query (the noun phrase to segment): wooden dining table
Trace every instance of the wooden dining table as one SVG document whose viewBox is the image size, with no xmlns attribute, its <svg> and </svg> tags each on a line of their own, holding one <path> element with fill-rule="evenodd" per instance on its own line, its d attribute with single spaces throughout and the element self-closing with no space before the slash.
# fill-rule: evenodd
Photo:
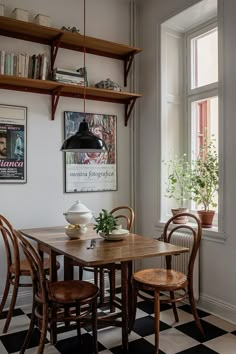
<svg viewBox="0 0 236 354">
<path fill-rule="evenodd" d="M 124 353 L 128 353 L 128 335 L 131 315 L 132 303 L 132 264 L 134 260 L 167 255 L 176 255 L 182 253 L 189 252 L 189 248 L 177 246 L 159 241 L 150 237 L 131 233 L 123 239 L 119 241 L 109 241 L 102 238 L 94 231 L 92 225 L 89 225 L 88 230 L 85 234 L 81 235 L 80 239 L 69 239 L 65 232 L 64 227 L 50 227 L 27 229 L 18 230 L 25 236 L 37 242 L 38 248 L 42 257 L 44 252 L 49 254 L 50 262 L 50 280 L 54 282 L 57 278 L 56 258 L 59 254 L 64 256 L 64 276 L 66 280 L 73 279 L 73 260 L 77 261 L 85 267 L 111 265 L 117 263 L 121 263 L 121 321 L 118 321 L 118 317 L 117 313 L 112 313 L 97 319 L 110 325 L 122 326 L 122 347 Z M 92 239 L 94 246 L 90 248 Z"/>
</svg>

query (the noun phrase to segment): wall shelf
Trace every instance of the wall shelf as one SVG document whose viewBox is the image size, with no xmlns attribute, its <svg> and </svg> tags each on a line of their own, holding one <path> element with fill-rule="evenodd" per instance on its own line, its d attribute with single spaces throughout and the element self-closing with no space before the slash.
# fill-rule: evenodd
<svg viewBox="0 0 236 354">
<path fill-rule="evenodd" d="M 130 116 L 135 102 L 141 95 L 137 94 L 94 88 L 96 87 L 83 87 L 75 85 L 46 80 L 38 80 L 7 75 L 0 75 L 0 88 L 5 89 L 51 95 L 51 117 L 54 119 L 57 106 L 60 97 L 65 97 L 84 98 L 84 92 L 85 90 L 86 99 L 123 104 L 125 105 L 125 125 L 127 125 Z M 53 69 L 59 47 L 75 51 L 84 52 L 84 35 L 69 32 L 54 28 L 39 25 L 10 18 L 4 16 L 0 16 L 0 35 L 28 41 L 49 45 L 51 48 L 51 68 Z M 97 55 L 124 61 L 124 85 L 127 86 L 127 78 L 135 55 L 142 51 L 141 49 L 92 37 L 85 36 L 85 43 L 86 53 Z"/>
<path fill-rule="evenodd" d="M 80 34 L 72 33 L 58 29 L 39 25 L 37 24 L 21 21 L 3 16 L 0 16 L 0 35 L 48 45 L 52 47 L 51 59 L 53 68 L 58 48 L 62 48 L 82 52 L 84 51 L 84 36 Z M 124 84 L 126 87 L 127 81 L 127 76 L 129 71 L 135 54 L 141 53 L 142 49 L 105 40 L 87 36 L 85 36 L 85 43 L 86 53 L 107 57 L 124 61 Z"/>
<path fill-rule="evenodd" d="M 7 75 L 0 75 L 0 88 L 5 89 L 26 92 L 30 92 L 34 93 L 52 95 L 52 119 L 54 119 L 55 112 L 59 97 L 84 98 L 84 87 L 82 86 L 60 83 L 60 82 L 45 80 L 40 80 L 18 77 Z M 99 89 L 94 87 L 86 87 L 85 89 L 86 99 L 100 101 L 123 104 L 125 104 L 125 124 L 126 126 L 132 110 L 132 107 L 137 98 L 141 97 L 141 95 L 132 93 L 114 91 L 112 90 Z"/>
</svg>

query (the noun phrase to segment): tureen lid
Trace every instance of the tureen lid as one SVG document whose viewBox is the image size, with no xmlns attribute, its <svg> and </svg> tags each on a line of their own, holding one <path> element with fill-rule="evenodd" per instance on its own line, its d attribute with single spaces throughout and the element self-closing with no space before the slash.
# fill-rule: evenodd
<svg viewBox="0 0 236 354">
<path fill-rule="evenodd" d="M 72 212 L 81 213 L 90 212 L 90 210 L 83 204 L 79 201 L 76 201 L 75 204 L 71 205 L 73 206 L 66 212 Z"/>
</svg>

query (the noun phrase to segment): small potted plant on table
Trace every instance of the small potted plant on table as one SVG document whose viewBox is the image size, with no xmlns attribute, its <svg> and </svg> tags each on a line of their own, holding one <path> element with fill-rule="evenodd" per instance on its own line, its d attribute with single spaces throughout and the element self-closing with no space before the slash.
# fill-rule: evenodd
<svg viewBox="0 0 236 354">
<path fill-rule="evenodd" d="M 167 185 L 166 192 L 166 196 L 175 200 L 178 208 L 172 209 L 172 214 L 174 215 L 186 212 L 189 210 L 185 206 L 187 201 L 191 198 L 191 166 L 187 159 L 187 155 L 183 153 L 183 156 L 179 158 L 177 157 L 171 160 L 167 163 L 165 163 L 167 167 L 168 180 Z M 182 224 L 187 222 L 187 217 L 180 217 L 174 221 L 176 223 Z"/>
<path fill-rule="evenodd" d="M 110 232 L 111 234 L 113 230 L 117 229 L 117 222 L 114 216 L 105 209 L 101 209 L 103 210 L 99 213 L 99 215 L 95 220 L 97 224 L 95 225 L 94 226 L 94 230 L 102 236 L 109 236 Z"/>
<path fill-rule="evenodd" d="M 215 212 L 215 210 L 210 210 L 210 206 L 214 208 L 217 206 L 216 199 L 216 194 L 218 190 L 219 172 L 218 156 L 215 145 L 213 140 L 209 141 L 206 139 L 202 148 L 196 160 L 194 161 L 192 171 L 192 199 L 199 205 L 203 206 L 203 210 L 198 210 L 198 214 L 204 228 L 211 228 Z"/>
</svg>

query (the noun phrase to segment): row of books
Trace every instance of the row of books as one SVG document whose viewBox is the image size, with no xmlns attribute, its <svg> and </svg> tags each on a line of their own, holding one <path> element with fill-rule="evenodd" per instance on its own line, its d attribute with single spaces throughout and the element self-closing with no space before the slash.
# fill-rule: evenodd
<svg viewBox="0 0 236 354">
<path fill-rule="evenodd" d="M 56 81 L 65 83 L 78 85 L 81 86 L 88 86 L 87 73 L 87 72 L 86 68 L 81 68 L 76 71 L 66 69 L 62 68 L 55 68 L 53 71 L 53 75 L 52 79 Z"/>
<path fill-rule="evenodd" d="M 0 74 L 5 75 L 10 75 L 28 78 L 45 80 L 48 78 L 49 68 L 49 62 L 48 57 L 46 53 L 34 55 L 31 56 L 27 54 L 18 54 L 6 52 L 2 50 L 0 53 Z"/>
</svg>

